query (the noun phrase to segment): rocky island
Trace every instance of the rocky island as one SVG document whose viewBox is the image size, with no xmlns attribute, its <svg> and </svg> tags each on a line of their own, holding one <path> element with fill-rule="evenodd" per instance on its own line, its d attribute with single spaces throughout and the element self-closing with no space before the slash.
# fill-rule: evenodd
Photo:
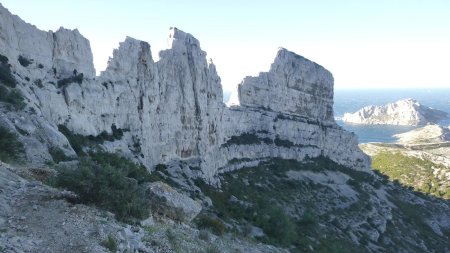
<svg viewBox="0 0 450 253">
<path fill-rule="evenodd" d="M 370 158 L 359 149 L 355 135 L 337 126 L 333 116 L 333 75 L 323 67 L 287 49 L 280 49 L 269 71 L 254 77 L 246 77 L 239 86 L 239 106 L 223 105 L 221 80 L 212 61 L 208 60 L 195 37 L 176 28 L 169 29 L 168 49 L 161 52 L 158 62 L 152 58 L 150 43 L 128 37 L 115 49 L 106 69 L 96 77 L 89 41 L 76 30 L 41 31 L 0 6 L 0 252 L 186 252 L 225 253 L 248 252 L 450 252 L 450 206 L 446 200 L 418 193 L 371 170 Z"/>
<path fill-rule="evenodd" d="M 342 119 L 345 122 L 355 124 L 369 124 L 378 125 L 382 124 L 389 125 L 407 125 L 412 126 L 425 125 L 431 123 L 438 123 L 439 121 L 447 118 L 447 113 L 442 111 L 431 108 L 421 104 L 417 101 L 409 98 L 408 99 L 404 99 L 381 106 L 370 105 L 363 108 L 354 113 L 345 113 Z"/>
</svg>

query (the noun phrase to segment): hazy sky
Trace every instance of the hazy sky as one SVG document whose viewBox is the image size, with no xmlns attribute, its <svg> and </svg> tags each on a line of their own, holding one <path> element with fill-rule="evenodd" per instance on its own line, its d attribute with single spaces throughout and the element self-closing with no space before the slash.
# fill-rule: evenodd
<svg viewBox="0 0 450 253">
<path fill-rule="evenodd" d="M 108 58 L 119 43 L 129 36 L 150 42 L 155 58 L 161 49 L 165 49 L 168 30 L 171 25 L 190 33 L 200 40 L 202 47 L 214 61 L 226 91 L 234 88 L 245 76 L 268 70 L 278 47 L 284 47 L 316 62 L 333 72 L 336 88 L 437 87 L 450 87 L 450 0 L 418 0 L 336 1 L 286 0 L 256 1 L 230 0 L 224 1 L 168 0 L 130 0 L 126 1 L 104 0 L 0 0 L 3 5 L 26 21 L 44 30 L 56 30 L 61 26 L 72 29 L 77 28 L 90 40 L 94 56 L 94 63 L 98 72 L 105 69 Z"/>
</svg>

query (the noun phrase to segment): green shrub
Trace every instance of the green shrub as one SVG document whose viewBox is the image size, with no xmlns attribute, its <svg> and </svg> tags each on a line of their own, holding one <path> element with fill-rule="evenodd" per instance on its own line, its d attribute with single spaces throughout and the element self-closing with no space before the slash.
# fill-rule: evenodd
<svg viewBox="0 0 450 253">
<path fill-rule="evenodd" d="M 87 145 L 88 141 L 87 137 L 84 136 L 79 134 L 75 134 L 66 127 L 67 126 L 62 125 L 58 125 L 58 130 L 64 135 L 65 135 L 69 142 L 71 146 L 74 150 L 79 156 L 86 155 L 84 151 L 83 152 L 83 147 Z"/>
<path fill-rule="evenodd" d="M 277 135 L 274 141 L 274 142 L 276 146 L 280 146 L 289 148 L 293 146 L 295 146 L 294 143 L 288 140 L 280 139 Z"/>
<path fill-rule="evenodd" d="M 254 209 L 257 214 L 254 219 L 254 223 L 258 226 L 262 228 L 264 232 L 267 236 L 267 242 L 277 244 L 283 246 L 288 246 L 292 244 L 297 238 L 296 228 L 296 224 L 292 218 L 285 213 L 282 209 L 277 206 L 272 204 L 265 203 Z"/>
<path fill-rule="evenodd" d="M 16 109 L 20 110 L 24 108 L 25 106 L 24 99 L 21 92 L 19 90 L 13 89 L 9 90 L 9 89 L 2 85 L 0 85 L 0 101 L 7 103 L 11 105 Z"/>
<path fill-rule="evenodd" d="M 24 67 L 28 67 L 33 61 L 24 57 L 21 54 L 18 58 L 19 63 Z"/>
<path fill-rule="evenodd" d="M 449 198 L 449 195 L 445 193 L 450 187 L 450 183 L 444 180 L 440 180 L 433 172 L 437 169 L 445 169 L 444 165 L 433 163 L 432 161 L 415 157 L 407 156 L 399 152 L 382 152 L 372 156 L 372 165 L 378 174 L 384 175 L 384 178 L 388 178 L 392 181 L 408 187 L 413 187 L 413 190 L 443 198 Z"/>
<path fill-rule="evenodd" d="M 51 155 L 54 162 L 57 163 L 61 162 L 62 161 L 68 161 L 73 160 L 72 158 L 65 155 L 64 151 L 57 147 L 50 147 L 49 150 L 50 155 Z"/>
<path fill-rule="evenodd" d="M 78 73 L 80 74 L 74 74 L 73 76 L 59 80 L 58 79 L 57 86 L 59 88 L 60 88 L 67 85 L 71 83 L 75 83 L 82 84 L 83 78 L 84 77 L 83 73 Z"/>
<path fill-rule="evenodd" d="M 83 156 L 87 154 L 83 151 L 83 147 L 92 147 L 96 145 L 101 144 L 105 141 L 110 141 L 119 140 L 123 137 L 123 132 L 127 131 L 129 130 L 118 129 L 114 123 L 111 127 L 112 131 L 112 134 L 109 134 L 105 131 L 96 136 L 91 135 L 85 136 L 80 134 L 76 134 L 63 125 L 58 125 L 58 129 L 61 133 L 65 135 L 69 142 L 72 147 L 78 156 Z"/>
<path fill-rule="evenodd" d="M 10 66 L 8 63 L 8 59 L 7 57 L 0 54 L 0 81 L 5 85 L 9 87 L 14 88 L 16 87 L 16 81 L 11 72 Z"/>
<path fill-rule="evenodd" d="M 210 245 L 210 247 L 209 245 L 205 251 L 205 253 L 221 253 L 221 252 L 218 247 L 217 245 Z"/>
<path fill-rule="evenodd" d="M 117 252 L 118 248 L 117 243 L 113 236 L 109 235 L 108 236 L 108 237 L 101 242 L 101 245 L 106 248 L 111 252 Z"/>
<path fill-rule="evenodd" d="M 198 238 L 202 240 L 207 242 L 210 241 L 210 235 L 208 231 L 203 229 L 199 231 Z"/>
<path fill-rule="evenodd" d="M 223 222 L 218 218 L 212 217 L 206 215 L 202 215 L 200 216 L 199 216 L 196 223 L 197 223 L 198 228 L 203 229 L 210 229 L 214 234 L 219 235 L 219 236 L 224 234 L 225 232 L 225 226 Z"/>
<path fill-rule="evenodd" d="M 145 167 L 134 163 L 127 159 L 111 153 L 97 153 L 81 159 L 77 169 L 60 169 L 54 181 L 55 186 L 68 189 L 76 193 L 79 196 L 81 203 L 92 204 L 115 213 L 118 219 L 127 221 L 133 218 L 141 219 L 146 217 L 149 212 L 149 204 L 145 197 L 141 188 L 141 183 L 148 181 L 149 175 Z"/>
<path fill-rule="evenodd" d="M 5 64 L 7 64 L 9 60 L 6 56 L 0 54 L 0 63 Z"/>
<path fill-rule="evenodd" d="M 250 133 L 244 133 L 239 136 L 231 136 L 231 137 L 227 142 L 222 145 L 226 147 L 234 144 L 239 145 L 245 145 L 260 144 L 261 142 L 261 141 L 256 134 Z"/>
<path fill-rule="evenodd" d="M 40 88 L 43 88 L 44 87 L 41 79 L 38 79 L 34 81 L 34 84 Z"/>
<path fill-rule="evenodd" d="M 0 160 L 6 162 L 17 161 L 24 152 L 24 148 L 22 143 L 18 141 L 17 135 L 13 133 L 12 133 L 6 128 L 2 126 L 0 126 Z"/>
</svg>

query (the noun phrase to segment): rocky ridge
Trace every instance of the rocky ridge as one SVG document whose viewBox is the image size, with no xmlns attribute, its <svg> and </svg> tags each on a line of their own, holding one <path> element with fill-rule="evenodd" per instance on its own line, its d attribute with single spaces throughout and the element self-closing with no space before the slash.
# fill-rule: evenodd
<svg viewBox="0 0 450 253">
<path fill-rule="evenodd" d="M 112 135 L 117 130 L 123 135 L 118 138 L 102 141 L 101 146 L 108 151 L 117 152 L 141 162 L 150 169 L 157 164 L 181 161 L 202 169 L 201 177 L 213 181 L 219 171 L 226 171 L 245 166 L 247 160 L 262 161 L 272 157 L 301 160 L 307 157 L 326 156 L 339 163 L 361 170 L 368 170 L 369 159 L 358 149 L 355 136 L 345 131 L 334 122 L 332 110 L 333 96 L 333 79 L 331 73 L 315 63 L 284 49 L 280 49 L 270 71 L 257 77 L 247 77 L 239 87 L 240 107 L 226 107 L 222 101 L 222 88 L 214 64 L 206 59 L 206 53 L 201 50 L 199 41 L 191 35 L 173 27 L 169 32 L 168 49 L 160 52 L 160 60 L 156 62 L 152 59 L 150 44 L 129 37 L 114 51 L 106 69 L 100 76 L 95 76 L 89 42 L 76 30 L 72 31 L 61 29 L 57 33 L 41 31 L 12 15 L 1 6 L 0 54 L 6 57 L 19 89 L 26 98 L 27 106 L 23 112 L 11 112 L 3 110 L 2 123 L 17 133 L 28 133 L 20 139 L 30 145 L 26 145 L 27 160 L 35 164 L 42 164 L 51 159 L 49 148 L 62 149 L 68 157 L 76 155 L 64 136 L 58 132 L 58 126 L 64 126 L 75 134 L 94 137 Z M 239 143 L 234 140 L 248 136 L 246 143 Z M 47 137 L 38 138 L 36 132 Z"/>
<path fill-rule="evenodd" d="M 344 122 L 358 124 L 377 124 L 400 125 L 410 125 L 414 126 L 421 125 L 425 125 L 431 123 L 437 123 L 441 120 L 447 118 L 447 113 L 439 110 L 433 109 L 421 104 L 415 100 L 411 99 L 404 99 L 381 106 L 377 106 L 373 105 L 364 107 L 355 113 L 345 113 L 342 119 Z"/>
</svg>

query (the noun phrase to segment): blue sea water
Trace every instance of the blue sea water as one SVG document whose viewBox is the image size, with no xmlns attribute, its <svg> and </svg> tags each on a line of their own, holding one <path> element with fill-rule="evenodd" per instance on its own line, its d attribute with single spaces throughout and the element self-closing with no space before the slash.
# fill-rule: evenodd
<svg viewBox="0 0 450 253">
<path fill-rule="evenodd" d="M 443 88 L 439 89 L 368 89 L 364 90 L 336 89 L 334 95 L 334 114 L 337 119 L 341 117 L 347 112 L 354 112 L 367 105 L 382 105 L 394 102 L 400 99 L 407 98 L 412 98 L 427 106 L 444 111 L 450 114 L 450 88 Z M 417 127 L 403 126 L 371 125 L 361 125 L 347 124 L 339 120 L 336 120 L 337 123 L 347 130 L 356 134 L 360 143 L 375 142 L 393 142 L 396 140 L 392 135 L 402 133 L 416 128 Z M 445 126 L 450 126 L 450 118 L 438 123 Z"/>
</svg>

